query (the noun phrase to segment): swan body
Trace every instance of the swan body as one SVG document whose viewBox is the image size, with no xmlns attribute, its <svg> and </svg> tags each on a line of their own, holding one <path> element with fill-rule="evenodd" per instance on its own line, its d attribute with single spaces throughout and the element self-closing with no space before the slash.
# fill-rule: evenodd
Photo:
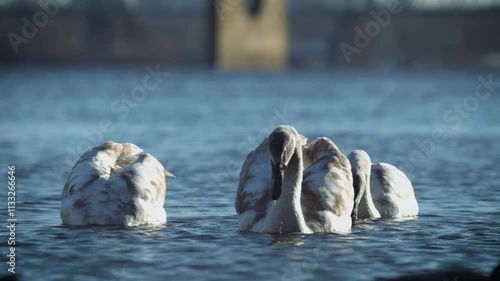
<svg viewBox="0 0 500 281">
<path fill-rule="evenodd" d="M 386 163 L 372 164 L 370 158 L 366 152 L 361 150 L 354 150 L 348 157 L 351 163 L 354 182 L 354 187 L 356 195 L 354 211 L 357 212 L 357 218 L 363 219 L 370 218 L 381 218 L 386 219 L 410 217 L 418 215 L 419 207 L 414 193 L 414 189 L 412 183 L 404 173 L 394 166 Z"/>
<path fill-rule="evenodd" d="M 319 138 L 305 147 L 307 139 L 299 134 L 292 126 L 279 126 L 253 151 L 248 155 L 240 173 L 240 179 L 235 204 L 236 211 L 239 217 L 239 230 L 246 231 L 272 233 L 311 233 L 319 232 L 328 233 L 349 231 L 352 224 L 350 216 L 354 205 L 354 195 L 350 163 L 333 142 L 326 138 Z"/>
<path fill-rule="evenodd" d="M 140 148 L 133 144 L 127 143 L 122 144 L 109 141 L 102 145 L 94 148 L 83 154 L 74 167 L 63 188 L 60 214 L 63 224 L 72 225 L 119 225 L 128 226 L 165 224 L 167 219 L 164 207 L 166 188 L 165 176 L 174 176 L 164 169 L 163 165 L 151 155 L 143 152 Z"/>
</svg>

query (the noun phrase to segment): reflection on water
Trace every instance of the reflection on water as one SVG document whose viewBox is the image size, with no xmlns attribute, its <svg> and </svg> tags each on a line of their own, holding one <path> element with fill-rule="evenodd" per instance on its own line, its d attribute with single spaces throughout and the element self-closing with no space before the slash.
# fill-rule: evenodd
<svg viewBox="0 0 500 281">
<path fill-rule="evenodd" d="M 500 240 L 497 203 L 500 199 L 498 189 L 499 171 L 495 168 L 500 160 L 499 99 L 497 91 L 467 116 L 457 129 L 443 118 L 443 113 L 475 92 L 479 73 L 459 72 L 410 73 L 373 73 L 365 72 L 228 74 L 208 72 L 174 72 L 122 119 L 112 108 L 112 103 L 141 82 L 145 70 L 16 68 L 0 70 L 1 109 L 2 115 L 0 145 L 3 167 L 14 163 L 18 169 L 19 213 L 19 270 L 26 280 L 156 280 L 168 279 L 221 280 L 247 279 L 280 280 L 370 280 L 378 276 L 395 276 L 408 272 L 445 267 L 462 264 L 488 273 L 498 261 Z M 385 220 L 369 220 L 357 223 L 349 234 L 273 235 L 239 232 L 234 207 L 234 200 L 240 168 L 248 152 L 279 123 L 291 124 L 311 140 L 318 136 L 329 136 L 345 154 L 356 148 L 368 151 L 374 162 L 389 162 L 397 165 L 419 148 L 418 143 L 430 137 L 434 128 L 442 128 L 448 137 L 444 143 L 436 144 L 432 153 L 424 153 L 421 161 L 412 162 L 413 169 L 406 172 L 413 181 L 421 212 L 418 218 L 403 221 Z M 60 195 L 65 178 L 56 168 L 63 168 L 82 142 L 104 141 L 133 142 L 159 159 L 178 178 L 169 180 L 166 204 L 168 223 L 167 227 L 60 227 L 59 211 Z M 105 117 L 113 122 L 113 131 L 93 134 Z M 493 74 L 495 81 L 500 79 L 500 74 Z"/>
<path fill-rule="evenodd" d="M 278 235 L 272 235 L 274 239 L 273 243 L 271 244 L 276 245 L 283 245 L 300 246 L 304 244 L 306 240 L 306 235 L 300 234 L 282 234 Z"/>
</svg>

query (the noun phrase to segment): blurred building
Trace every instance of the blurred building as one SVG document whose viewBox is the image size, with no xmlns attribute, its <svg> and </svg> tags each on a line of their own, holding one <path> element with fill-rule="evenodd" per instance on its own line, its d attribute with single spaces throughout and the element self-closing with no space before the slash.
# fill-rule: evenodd
<svg viewBox="0 0 500 281">
<path fill-rule="evenodd" d="M 227 69 L 279 69 L 287 66 L 288 58 L 288 21 L 287 0 L 271 0 L 249 1 L 249 5 L 245 5 L 242 1 L 226 0 L 214 0 L 215 13 L 214 24 L 215 44 L 215 65 L 220 68 Z"/>
<path fill-rule="evenodd" d="M 459 1 L 416 0 L 412 1 L 352 0 L 295 0 L 283 1 L 286 11 L 281 22 L 286 24 L 284 32 L 277 32 L 272 13 L 266 15 L 265 0 L 220 0 L 216 1 L 152 0 L 0 0 L 0 63 L 142 63 L 159 63 L 176 66 L 205 67 L 215 65 L 228 66 L 216 61 L 225 56 L 232 56 L 231 61 L 236 61 L 242 56 L 250 58 L 238 63 L 251 68 L 276 60 L 275 65 L 302 68 L 321 68 L 354 66 L 371 67 L 406 67 L 453 66 L 500 67 L 500 2 L 495 0 Z M 226 4 L 225 17 L 229 18 L 244 11 L 248 22 L 239 24 L 246 27 L 219 30 L 221 15 L 216 9 L 221 2 Z M 260 24 L 259 28 L 250 28 L 252 20 L 265 17 L 271 19 Z M 228 50 L 219 53 L 224 46 L 241 53 L 227 54 Z M 391 8 L 387 3 L 398 3 L 397 9 Z M 225 38 L 224 44 L 217 43 L 220 38 Z"/>
</svg>

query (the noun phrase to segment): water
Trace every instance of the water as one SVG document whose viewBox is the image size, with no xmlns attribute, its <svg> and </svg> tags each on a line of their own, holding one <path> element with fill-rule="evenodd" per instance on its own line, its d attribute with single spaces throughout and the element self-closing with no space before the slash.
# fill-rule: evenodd
<svg viewBox="0 0 500 281">
<path fill-rule="evenodd" d="M 256 280 L 370 280 L 374 278 L 461 265 L 488 273 L 500 260 L 499 183 L 500 173 L 496 166 L 500 161 L 499 125 L 500 85 L 484 101 L 473 97 L 480 75 L 487 78 L 490 73 L 469 71 L 400 72 L 370 72 L 356 71 L 264 73 L 220 73 L 209 71 L 173 71 L 140 101 L 120 102 L 122 95 L 130 95 L 135 86 L 142 84 L 146 69 L 16 67 L 0 69 L 1 161 L 6 182 L 7 165 L 16 165 L 17 189 L 16 271 L 26 280 Z M 349 235 L 286 235 L 280 236 L 239 232 L 233 204 L 240 168 L 249 150 L 255 147 L 270 130 L 281 123 L 293 125 L 311 140 L 319 136 L 329 136 L 346 154 L 355 149 L 363 149 L 369 152 L 374 162 L 389 162 L 399 165 L 413 181 L 421 212 L 417 219 L 402 221 L 369 221 L 355 225 Z M 158 158 L 177 178 L 168 180 L 166 206 L 169 224 L 165 227 L 66 227 L 60 225 L 59 213 L 60 195 L 69 167 L 90 143 L 109 140 L 135 143 Z M 467 103 L 463 113 L 453 113 L 453 105 Z M 447 136 L 432 141 L 432 132 L 438 129 Z M 2 192 L 2 210 L 6 209 L 6 185 Z M 98 126 L 106 117 L 108 123 L 104 132 Z M 500 81 L 500 73 L 492 73 L 492 80 Z M 2 275 L 7 273 L 6 263 L 2 261 Z M 3 260 L 8 249 L 2 241 Z M 8 234 L 4 229 L 1 236 L 5 240 Z"/>
</svg>

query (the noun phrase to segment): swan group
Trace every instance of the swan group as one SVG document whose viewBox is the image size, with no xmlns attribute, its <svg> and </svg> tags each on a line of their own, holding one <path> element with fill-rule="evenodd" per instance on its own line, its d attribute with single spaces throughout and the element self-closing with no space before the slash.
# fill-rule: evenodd
<svg viewBox="0 0 500 281">
<path fill-rule="evenodd" d="M 239 229 L 245 231 L 271 233 L 341 233 L 350 231 L 353 221 L 359 219 L 400 218 L 418 215 L 418 205 L 411 182 L 399 169 L 387 163 L 373 164 L 365 151 L 355 150 L 346 157 L 331 139 L 321 137 L 309 143 L 294 127 L 283 125 L 277 127 L 257 148 L 248 154 L 241 170 L 235 201 Z M 166 224 L 167 216 L 164 207 L 166 188 L 166 177 L 174 177 L 157 159 L 133 144 L 109 141 L 84 153 L 74 166 L 63 188 L 60 215 L 63 225 L 116 225 L 129 226 Z"/>
<path fill-rule="evenodd" d="M 285 233 L 289 232 L 306 233 L 328 233 L 350 231 L 353 220 L 373 218 L 400 218 L 418 215 L 418 206 L 411 183 L 404 173 L 392 165 L 384 163 L 372 165 L 370 157 L 365 151 L 355 150 L 347 158 L 329 138 L 321 137 L 307 145 L 307 139 L 300 135 L 292 126 L 279 126 L 253 151 L 249 153 L 241 171 L 235 203 L 235 207 L 239 218 L 239 230 L 246 231 L 272 233 Z"/>
</svg>

